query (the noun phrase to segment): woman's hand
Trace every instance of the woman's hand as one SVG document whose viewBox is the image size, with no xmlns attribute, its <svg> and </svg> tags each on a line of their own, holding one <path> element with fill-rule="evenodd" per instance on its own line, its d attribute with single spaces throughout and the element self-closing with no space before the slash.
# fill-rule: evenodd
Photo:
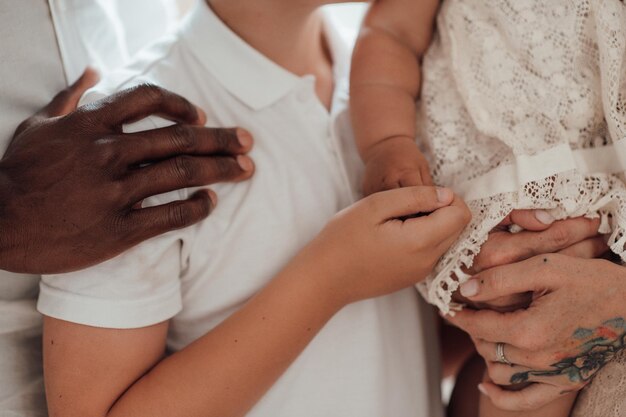
<svg viewBox="0 0 626 417">
<path fill-rule="evenodd" d="M 609 250 L 605 242 L 604 237 L 598 234 L 599 219 L 589 219 L 582 217 L 557 221 L 552 218 L 543 210 L 519 210 L 511 213 L 501 224 L 502 226 L 493 231 L 479 253 L 474 260 L 472 267 L 466 272 L 472 275 L 494 267 L 522 261 L 541 254 L 550 253 L 555 253 L 591 259 L 600 256 Z M 530 300 L 527 294 L 515 294 L 495 300 L 489 300 L 489 304 L 467 299 L 458 291 L 454 296 L 456 301 L 477 308 L 488 308 L 503 311 L 510 311 L 518 308 L 527 307 Z M 512 223 L 525 230 L 518 233 L 509 233 L 508 228 Z"/>
<path fill-rule="evenodd" d="M 433 187 L 421 186 L 397 189 L 371 195 L 338 214 L 300 256 L 300 260 L 308 260 L 324 271 L 322 283 L 344 304 L 363 299 L 387 294 L 417 283 L 430 273 L 437 261 L 455 240 L 472 217 L 465 204 L 448 189 Z M 424 214 L 415 218 L 416 213 Z"/>
<path fill-rule="evenodd" d="M 605 260 L 585 259 L 555 254 L 537 256 L 521 262 L 494 268 L 481 272 L 463 285 L 461 290 L 466 297 L 475 302 L 486 302 L 519 293 L 532 292 L 532 300 L 528 308 L 509 313 L 500 313 L 490 310 L 475 311 L 467 309 L 450 318 L 451 322 L 469 333 L 475 341 L 478 351 L 487 362 L 490 382 L 482 384 L 483 390 L 498 408 L 513 410 L 535 409 L 567 393 L 580 389 L 615 355 L 626 346 L 626 272 L 622 267 Z M 506 391 L 496 385 L 506 385 L 534 381 L 531 386 L 520 391 Z M 496 354 L 496 343 L 504 343 L 504 354 L 512 366 L 499 363 Z"/>
</svg>

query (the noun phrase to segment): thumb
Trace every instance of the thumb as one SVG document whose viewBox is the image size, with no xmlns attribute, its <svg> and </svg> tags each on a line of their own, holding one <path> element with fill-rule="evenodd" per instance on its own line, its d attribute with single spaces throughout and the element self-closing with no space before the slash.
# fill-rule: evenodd
<svg viewBox="0 0 626 417">
<path fill-rule="evenodd" d="M 405 187 L 381 192 L 370 195 L 365 200 L 369 202 L 374 212 L 373 214 L 377 220 L 381 223 L 391 219 L 412 216 L 420 214 L 427 214 L 442 207 L 450 205 L 454 198 L 453 192 L 447 188 L 428 186 L 417 186 L 413 187 Z"/>
<path fill-rule="evenodd" d="M 81 97 L 88 89 L 92 87 L 98 82 L 99 78 L 97 71 L 92 68 L 88 67 L 78 80 L 64 90 L 58 93 L 52 100 L 52 101 L 38 112 L 35 117 L 42 118 L 51 118 L 65 115 L 75 110 Z"/>
</svg>

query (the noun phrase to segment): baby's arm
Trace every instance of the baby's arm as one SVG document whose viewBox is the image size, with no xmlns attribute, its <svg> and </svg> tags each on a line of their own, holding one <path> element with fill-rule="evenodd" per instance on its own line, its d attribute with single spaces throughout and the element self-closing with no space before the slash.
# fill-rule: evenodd
<svg viewBox="0 0 626 417">
<path fill-rule="evenodd" d="M 372 5 L 366 17 L 354 52 L 351 79 L 351 113 L 356 141 L 359 152 L 366 165 L 365 193 L 368 194 L 386 189 L 432 183 L 427 163 L 415 144 L 416 128 L 416 101 L 420 92 L 421 78 L 420 62 L 424 53 L 429 46 L 439 2 L 435 0 L 376 0 Z"/>
</svg>

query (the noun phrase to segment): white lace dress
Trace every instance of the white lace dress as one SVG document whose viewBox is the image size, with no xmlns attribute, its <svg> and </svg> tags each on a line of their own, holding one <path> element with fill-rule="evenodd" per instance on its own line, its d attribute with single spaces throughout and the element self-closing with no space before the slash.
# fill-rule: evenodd
<svg viewBox="0 0 626 417">
<path fill-rule="evenodd" d="M 456 244 L 444 255 L 433 273 L 419 288 L 427 300 L 445 312 L 458 307 L 450 296 L 467 277 L 460 268 L 470 265 L 493 228 L 513 209 L 548 209 L 555 218 L 584 216 L 601 218 L 601 232 L 610 233 L 609 246 L 626 262 L 626 95 L 626 4 L 621 0 L 445 0 L 440 11 L 434 41 L 424 59 L 422 95 L 418 107 L 418 142 L 429 160 L 435 183 L 450 186 L 466 199 L 474 218 Z M 621 377 L 626 371 L 623 365 L 615 375 Z M 625 416 L 608 412 L 602 417 Z"/>
</svg>

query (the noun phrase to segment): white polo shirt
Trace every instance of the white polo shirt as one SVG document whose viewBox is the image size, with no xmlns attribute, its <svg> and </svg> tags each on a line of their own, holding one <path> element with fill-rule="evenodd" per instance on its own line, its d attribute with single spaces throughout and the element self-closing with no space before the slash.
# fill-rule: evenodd
<svg viewBox="0 0 626 417">
<path fill-rule="evenodd" d="M 236 36 L 203 2 L 199 2 L 178 33 L 149 49 L 134 65 L 111 76 L 85 98 L 88 102 L 126 87 L 147 81 L 181 94 L 207 111 L 209 126 L 240 126 L 250 130 L 256 140 L 251 156 L 256 162 L 256 175 L 248 182 L 212 186 L 219 196 L 219 205 L 207 219 L 193 227 L 154 238 L 101 265 L 73 274 L 43 277 L 38 307 L 43 314 L 67 321 L 107 328 L 139 328 L 171 319 L 168 343 L 171 350 L 180 350 L 218 325 L 260 290 L 286 263 L 323 228 L 334 214 L 354 201 L 353 189 L 342 158 L 342 138 L 350 131 L 346 106 L 349 51 L 328 22 L 326 31 L 335 64 L 336 89 L 330 115 L 316 97 L 313 76 L 298 77 L 275 64 Z M 435 337 L 423 329 L 418 295 L 412 288 L 386 297 L 359 302 L 345 308 L 333 318 L 249 414 L 254 417 L 409 417 L 434 417 L 439 415 L 438 386 L 429 388 L 424 337 Z M 148 204 L 157 204 L 189 196 L 191 189 L 152 198 Z M 165 125 L 162 120 L 150 119 L 131 129 Z"/>
</svg>

